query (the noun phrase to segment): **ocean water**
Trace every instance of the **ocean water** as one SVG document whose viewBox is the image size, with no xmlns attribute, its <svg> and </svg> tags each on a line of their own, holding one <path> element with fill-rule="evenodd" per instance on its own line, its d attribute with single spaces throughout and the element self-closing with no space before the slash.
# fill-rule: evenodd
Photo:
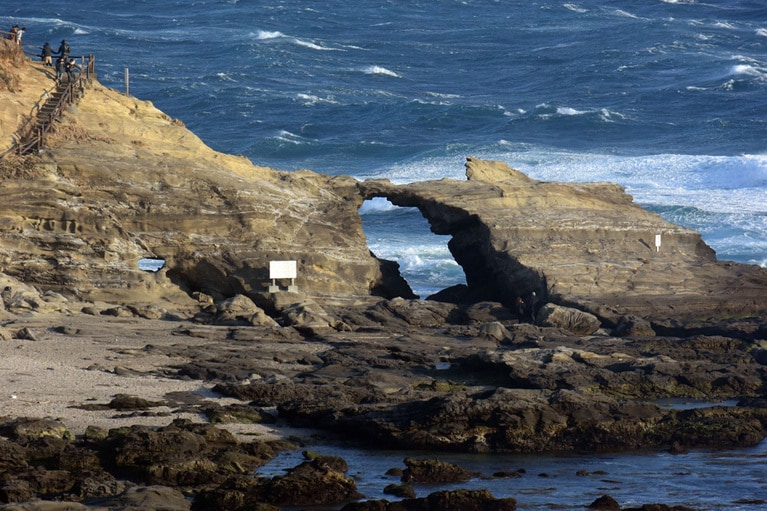
<svg viewBox="0 0 767 511">
<path fill-rule="evenodd" d="M 728 451 L 698 451 L 676 455 L 667 453 L 645 452 L 622 454 L 610 453 L 554 455 L 548 454 L 514 455 L 384 451 L 370 452 L 348 445 L 313 445 L 312 450 L 321 454 L 340 456 L 347 461 L 349 468 L 347 475 L 356 479 L 359 492 L 369 499 L 399 500 L 383 491 L 388 484 L 402 484 L 398 476 L 386 475 L 389 469 L 405 469 L 404 458 L 426 459 L 435 458 L 457 464 L 479 475 L 467 482 L 448 484 L 412 484 L 417 497 L 425 497 L 432 492 L 455 489 L 488 490 L 497 498 L 514 497 L 520 511 L 544 511 L 548 510 L 581 511 L 602 495 L 610 495 L 624 508 L 656 503 L 685 506 L 700 511 L 758 511 L 766 508 L 764 485 L 767 478 L 764 465 L 767 449 L 766 443 L 759 446 Z M 271 477 L 281 475 L 304 460 L 301 451 L 284 452 L 256 472 L 258 476 Z M 517 472 L 523 473 L 520 478 L 499 478 L 492 476 L 499 472 Z"/>
<path fill-rule="evenodd" d="M 540 180 L 618 182 L 641 204 L 669 220 L 698 230 L 721 259 L 766 266 L 767 256 L 767 3 L 758 0 L 534 1 L 471 0 L 385 1 L 130 0 L 61 2 L 41 1 L 6 4 L 0 14 L 0 26 L 26 25 L 25 42 L 34 45 L 68 39 L 75 53 L 95 54 L 100 82 L 149 101 L 184 123 L 214 149 L 247 156 L 255 163 L 285 170 L 308 168 L 322 173 L 389 178 L 396 182 L 448 177 L 463 178 L 465 156 L 502 160 Z M 446 247 L 447 238 L 433 235 L 418 212 L 402 212 L 381 201 L 362 209 L 370 247 L 379 256 L 397 260 L 415 292 L 424 296 L 464 279 Z"/>
<path fill-rule="evenodd" d="M 579 1 L 427 0 L 322 0 L 130 0 L 59 2 L 40 0 L 33 2 L 5 2 L 0 13 L 0 26 L 26 26 L 25 42 L 31 46 L 68 39 L 74 54 L 95 54 L 100 82 L 148 101 L 184 123 L 215 150 L 248 156 L 254 163 L 286 170 L 306 168 L 325 173 L 390 179 L 399 183 L 447 177 L 463 178 L 466 156 L 501 160 L 539 180 L 610 181 L 623 185 L 636 201 L 670 221 L 698 230 L 720 259 L 767 266 L 767 3 L 762 0 L 586 0 Z M 398 208 L 378 199 L 360 209 L 370 248 L 380 257 L 397 260 L 415 292 L 424 296 L 463 280 L 463 274 L 448 252 L 446 237 L 433 235 L 417 210 Z M 723 502 L 706 508 L 758 509 L 733 502 L 732 486 L 723 485 Z M 753 481 L 766 482 L 763 470 Z"/>
</svg>

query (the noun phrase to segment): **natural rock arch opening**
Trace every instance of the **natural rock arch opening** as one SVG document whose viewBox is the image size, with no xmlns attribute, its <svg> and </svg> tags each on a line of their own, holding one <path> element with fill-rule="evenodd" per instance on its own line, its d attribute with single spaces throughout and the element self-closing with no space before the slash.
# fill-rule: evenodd
<svg viewBox="0 0 767 511">
<path fill-rule="evenodd" d="M 453 286 L 466 284 L 466 278 L 462 268 L 457 263 L 448 249 L 449 236 L 435 234 L 431 231 L 428 221 L 416 207 L 402 207 L 395 205 L 384 197 L 376 197 L 364 201 L 359 210 L 369 249 L 377 258 L 393 261 L 399 264 L 399 273 L 412 289 L 413 293 L 423 299 Z"/>
<path fill-rule="evenodd" d="M 165 266 L 165 260 L 160 258 L 148 257 L 144 257 L 137 262 L 138 266 L 141 270 L 155 273 L 160 270 Z"/>
</svg>

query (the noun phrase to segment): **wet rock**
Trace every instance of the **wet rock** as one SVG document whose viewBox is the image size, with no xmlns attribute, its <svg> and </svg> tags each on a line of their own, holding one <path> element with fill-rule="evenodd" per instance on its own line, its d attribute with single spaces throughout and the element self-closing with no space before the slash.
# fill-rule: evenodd
<svg viewBox="0 0 767 511">
<path fill-rule="evenodd" d="M 243 511 L 250 510 L 259 505 L 267 504 L 275 506 L 303 506 L 336 505 L 363 497 L 358 493 L 355 481 L 344 474 L 346 463 L 338 457 L 318 456 L 311 460 L 304 462 L 288 471 L 287 475 L 270 478 L 258 478 L 244 477 L 230 478 L 216 489 L 202 492 L 195 497 L 192 507 L 193 511 L 201 511 L 227 509 L 235 511 Z"/>
<path fill-rule="evenodd" d="M 42 497 L 59 495 L 67 492 L 74 486 L 76 479 L 70 472 L 62 470 L 49 470 L 40 465 L 22 472 L 14 474 L 12 481 L 23 482 L 28 483 L 33 495 Z"/>
<path fill-rule="evenodd" d="M 602 496 L 593 501 L 588 507 L 592 509 L 604 511 L 621 511 L 621 508 L 619 504 L 615 499 L 608 495 L 602 495 Z"/>
<path fill-rule="evenodd" d="M 389 495 L 393 495 L 402 498 L 415 498 L 416 496 L 414 489 L 411 485 L 404 484 L 400 485 L 396 484 L 390 484 L 385 486 L 382 493 Z"/>
<path fill-rule="evenodd" d="M 108 465 L 114 468 L 116 475 L 144 483 L 171 486 L 191 486 L 221 483 L 228 475 L 241 473 L 247 468 L 263 464 L 264 460 L 251 446 L 240 444 L 230 432 L 205 424 L 195 424 L 182 420 L 176 420 L 171 425 L 157 429 L 138 426 L 117 430 L 111 430 L 109 436 L 104 442 Z"/>
<path fill-rule="evenodd" d="M 271 423 L 276 422 L 277 418 L 273 415 L 253 406 L 234 404 L 223 406 L 212 404 L 203 407 L 203 412 L 208 418 L 211 424 L 232 423 L 250 424 Z"/>
<path fill-rule="evenodd" d="M 624 508 L 624 511 L 699 511 L 687 506 L 680 505 L 670 506 L 666 504 L 644 504 L 637 507 Z"/>
<path fill-rule="evenodd" d="M 755 362 L 763 366 L 767 366 L 767 348 L 760 347 L 754 349 L 750 352 Z"/>
<path fill-rule="evenodd" d="M 456 490 L 452 491 L 435 492 L 429 495 L 426 499 L 429 510 L 460 509 L 466 511 L 514 511 L 516 508 L 516 499 L 510 498 L 496 499 L 488 490 Z"/>
<path fill-rule="evenodd" d="M 478 475 L 467 470 L 462 467 L 436 459 L 417 460 L 412 458 L 407 458 L 403 461 L 407 468 L 403 472 L 401 480 L 406 483 L 447 483 L 464 482 L 478 476 Z"/>
<path fill-rule="evenodd" d="M 340 511 L 442 511 L 449 510 L 472 511 L 514 511 L 516 507 L 516 500 L 512 498 L 497 499 L 487 490 L 452 490 L 435 492 L 424 498 L 416 498 L 408 499 L 398 502 L 391 502 L 384 500 L 367 501 L 350 503 L 344 506 Z"/>
</svg>

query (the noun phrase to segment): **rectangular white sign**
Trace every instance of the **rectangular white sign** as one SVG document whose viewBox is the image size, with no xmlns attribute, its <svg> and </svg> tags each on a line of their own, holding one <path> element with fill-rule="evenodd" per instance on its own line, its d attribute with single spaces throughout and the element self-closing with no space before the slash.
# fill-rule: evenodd
<svg viewBox="0 0 767 511">
<path fill-rule="evenodd" d="M 293 259 L 288 261 L 270 261 L 269 266 L 269 279 L 295 279 L 297 275 L 297 262 Z"/>
</svg>

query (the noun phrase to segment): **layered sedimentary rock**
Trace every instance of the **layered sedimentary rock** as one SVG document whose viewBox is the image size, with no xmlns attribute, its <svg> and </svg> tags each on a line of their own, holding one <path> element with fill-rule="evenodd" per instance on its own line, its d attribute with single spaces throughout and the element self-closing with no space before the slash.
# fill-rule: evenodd
<svg viewBox="0 0 767 511">
<path fill-rule="evenodd" d="M 495 300 L 512 306 L 518 298 L 537 305 L 549 301 L 580 306 L 608 319 L 630 312 L 653 317 L 707 317 L 713 315 L 762 313 L 766 308 L 761 297 L 767 287 L 767 272 L 760 267 L 717 262 L 714 251 L 704 243 L 697 232 L 670 223 L 640 207 L 619 185 L 607 183 L 565 183 L 536 181 L 503 163 L 467 158 L 467 181 L 447 179 L 398 185 L 385 181 L 366 181 L 359 186 L 366 198 L 382 196 L 399 206 L 417 207 L 430 222 L 432 231 L 452 236 L 448 246 L 466 274 L 469 300 Z"/>
<path fill-rule="evenodd" d="M 22 161 L 6 160 L 3 166 L 0 213 L 0 270 L 28 283 L 87 299 L 135 303 L 163 297 L 175 300 L 198 291 L 219 299 L 240 293 L 252 296 L 266 290 L 270 260 L 297 260 L 299 289 L 312 293 L 367 295 L 382 285 L 381 263 L 369 252 L 357 210 L 362 202 L 352 178 L 330 177 L 306 171 L 288 173 L 254 166 L 246 158 L 214 153 L 182 125 L 146 103 L 94 84 L 60 125 L 45 154 Z M 164 269 L 156 274 L 140 270 L 138 261 L 145 257 L 165 260 Z"/>
<path fill-rule="evenodd" d="M 219 301 L 242 293 L 268 306 L 269 261 L 297 260 L 297 286 L 302 293 L 322 297 L 412 296 L 393 263 L 378 260 L 368 249 L 358 210 L 365 198 L 386 197 L 396 205 L 418 207 L 436 233 L 451 235 L 449 249 L 466 274 L 467 290 L 452 294 L 452 301 L 497 301 L 513 309 L 521 300 L 530 314 L 548 301 L 586 309 L 609 323 L 628 313 L 655 319 L 752 315 L 766 312 L 762 297 L 767 286 L 767 271 L 759 267 L 718 262 L 698 233 L 669 223 L 636 205 L 619 185 L 604 183 L 560 183 L 536 181 L 502 163 L 468 158 L 466 180 L 443 180 L 397 185 L 381 180 L 358 182 L 347 176 L 332 177 L 307 171 L 283 172 L 253 165 L 247 158 L 216 153 L 183 126 L 147 103 L 93 83 L 78 104 L 69 110 L 40 156 L 5 159 L 0 167 L 0 272 L 39 288 L 85 299 L 127 303 L 167 301 L 183 303 L 198 292 Z M 42 67 L 28 64 L 23 81 L 25 93 L 1 91 L 0 100 L 10 108 L 1 115 L 2 143 L 13 140 L 8 127 L 24 120 L 23 97 L 32 102 L 49 82 Z M 163 259 L 166 265 L 157 274 L 140 270 L 138 262 L 141 258 Z"/>
</svg>

